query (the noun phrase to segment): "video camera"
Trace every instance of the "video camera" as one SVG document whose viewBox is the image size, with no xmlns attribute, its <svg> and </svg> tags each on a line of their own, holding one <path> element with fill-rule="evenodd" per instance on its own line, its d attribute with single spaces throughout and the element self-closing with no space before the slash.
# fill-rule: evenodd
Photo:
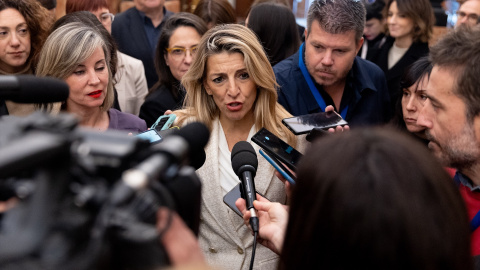
<svg viewBox="0 0 480 270">
<path fill-rule="evenodd" d="M 26 118 L 7 117 L 0 122 L 0 201 L 15 201 L 15 206 L 0 216 L 0 269 L 152 269 L 169 264 L 169 259 L 159 241 L 160 232 L 155 227 L 159 207 L 166 207 L 178 213 L 193 232 L 198 235 L 201 184 L 191 163 L 202 165 L 205 158 L 204 147 L 208 141 L 210 131 L 201 123 L 192 123 L 166 137 L 162 143 L 155 145 L 115 131 L 97 132 L 77 127 L 77 120 L 71 115 L 50 116 L 42 113 L 36 113 Z"/>
</svg>

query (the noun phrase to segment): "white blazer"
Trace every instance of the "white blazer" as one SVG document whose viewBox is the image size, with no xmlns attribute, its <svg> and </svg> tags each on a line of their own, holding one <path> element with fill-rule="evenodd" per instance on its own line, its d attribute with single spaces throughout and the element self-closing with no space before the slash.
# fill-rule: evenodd
<svg viewBox="0 0 480 270">
<path fill-rule="evenodd" d="M 202 182 L 202 202 L 200 222 L 199 241 L 201 247 L 209 265 L 218 267 L 221 269 L 248 269 L 250 263 L 253 239 L 251 232 L 243 223 L 243 219 L 233 212 L 223 201 L 223 192 L 220 182 L 219 164 L 218 157 L 219 132 L 220 124 L 218 118 L 214 122 L 212 128 L 211 136 L 208 144 L 205 148 L 206 156 L 206 160 L 203 166 L 196 171 Z M 274 175 L 274 169 L 259 153 L 259 148 L 255 143 L 251 143 L 257 153 L 258 161 L 258 167 L 256 175 L 254 179 L 256 190 L 265 195 L 269 200 L 286 204 L 286 196 L 283 183 Z M 257 244 L 254 266 L 254 269 L 277 269 L 279 256 L 260 244 Z"/>
<path fill-rule="evenodd" d="M 117 90 L 119 103 L 121 111 L 133 114 L 138 116 L 139 114 L 140 108 L 143 103 L 148 92 L 148 88 L 145 75 L 144 68 L 142 61 L 117 51 L 118 63 L 117 68 L 115 89 Z"/>
</svg>

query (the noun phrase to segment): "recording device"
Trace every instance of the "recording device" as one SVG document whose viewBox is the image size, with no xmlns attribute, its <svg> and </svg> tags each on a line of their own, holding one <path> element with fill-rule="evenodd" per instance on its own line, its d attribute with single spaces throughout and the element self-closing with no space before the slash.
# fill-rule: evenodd
<svg viewBox="0 0 480 270">
<path fill-rule="evenodd" d="M 253 204 L 256 194 L 255 188 L 254 179 L 258 165 L 258 160 L 254 149 L 251 144 L 245 141 L 238 141 L 234 146 L 231 153 L 231 159 L 232 167 L 234 171 L 240 179 L 240 189 L 242 197 L 246 202 L 246 206 L 247 210 L 251 212 L 250 224 L 254 232 L 258 232 L 258 220 Z"/>
<path fill-rule="evenodd" d="M 241 217 L 243 217 L 243 216 L 239 209 L 236 207 L 235 202 L 240 198 L 242 198 L 241 192 L 240 187 L 241 189 L 241 184 L 238 184 L 223 197 L 223 199 L 224 203 L 238 215 Z M 265 198 L 267 198 L 265 196 L 257 191 L 256 194 L 257 194 Z"/>
<path fill-rule="evenodd" d="M 326 130 L 330 128 L 334 128 L 337 126 L 341 126 L 349 124 L 338 114 L 334 111 L 327 112 L 322 112 L 305 115 L 294 117 L 282 119 L 282 123 L 288 128 L 296 135 L 308 133 L 314 128 Z"/>
<path fill-rule="evenodd" d="M 290 183 L 290 184 L 295 185 L 295 176 L 288 171 L 282 164 L 282 163 L 278 161 L 275 157 L 272 157 L 270 156 L 261 149 L 260 148 L 259 152 L 281 175 Z"/>
<path fill-rule="evenodd" d="M 156 212 L 160 206 L 177 212 L 194 233 L 198 234 L 200 208 L 201 183 L 190 163 L 203 164 L 205 155 L 200 154 L 208 140 L 209 132 L 203 124 L 193 123 L 164 138 L 164 143 L 153 145 L 134 136 L 128 136 L 122 132 L 114 131 L 99 132 L 78 128 L 76 119 L 69 115 L 50 116 L 42 113 L 36 113 L 25 118 L 8 117 L 0 122 L 0 199 L 6 200 L 16 196 L 17 202 L 13 208 L 3 214 L 0 225 L 0 269 L 151 269 L 170 264 L 168 255 L 159 242 L 159 232 L 155 225 L 157 220 Z"/>
<path fill-rule="evenodd" d="M 262 128 L 252 137 L 252 141 L 261 147 L 265 152 L 274 157 L 284 164 L 289 168 L 295 172 L 297 165 L 299 161 L 303 155 L 291 146 L 282 140 L 266 129 Z M 284 170 L 287 172 L 289 170 Z"/>
<path fill-rule="evenodd" d="M 160 143 L 162 140 L 162 138 L 158 132 L 154 129 L 150 129 L 150 130 L 145 131 L 138 134 L 135 136 L 143 140 L 145 140 L 153 144 Z"/>
<path fill-rule="evenodd" d="M 171 127 L 171 126 L 174 122 L 176 118 L 176 115 L 174 114 L 171 114 L 167 115 L 163 115 L 159 117 L 156 121 L 151 127 L 150 129 L 154 129 L 158 131 L 166 130 L 167 129 Z"/>
<path fill-rule="evenodd" d="M 49 77 L 37 77 L 33 75 L 2 75 L 0 78 L 0 99 L 13 101 L 19 103 L 48 103 L 65 101 L 69 95 L 69 86 L 62 80 Z"/>
</svg>

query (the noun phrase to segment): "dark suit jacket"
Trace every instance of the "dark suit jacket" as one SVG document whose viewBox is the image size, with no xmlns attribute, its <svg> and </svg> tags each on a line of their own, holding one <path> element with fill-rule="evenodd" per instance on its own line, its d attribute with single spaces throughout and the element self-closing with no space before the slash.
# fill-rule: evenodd
<svg viewBox="0 0 480 270">
<path fill-rule="evenodd" d="M 176 97 L 173 96 L 170 90 L 166 86 L 162 85 L 156 90 L 147 96 L 143 104 L 140 109 L 139 118 L 144 119 L 149 127 L 153 125 L 158 118 L 164 114 L 166 110 L 176 110 L 182 108 L 185 97 L 185 91 L 178 91 L 179 95 Z"/>
<path fill-rule="evenodd" d="M 423 56 L 428 55 L 429 51 L 428 43 L 418 42 L 413 43 L 407 51 L 397 63 L 390 69 L 388 69 L 388 54 L 394 43 L 394 38 L 388 37 L 386 41 L 382 47 L 374 49 L 379 51 L 373 53 L 374 57 L 370 60 L 378 65 L 384 72 L 387 80 L 387 84 L 392 102 L 391 101 L 392 107 L 396 105 L 401 96 L 400 82 L 403 75 L 407 68 L 417 60 Z"/>
<path fill-rule="evenodd" d="M 144 21 L 135 7 L 133 7 L 124 12 L 117 15 L 112 25 L 112 35 L 117 43 L 119 50 L 126 54 L 142 61 L 144 66 L 148 87 L 152 87 L 158 80 L 154 64 L 154 48 L 151 47 L 144 29 Z M 173 13 L 164 9 L 164 18 L 161 25 L 161 27 L 168 17 L 170 17 Z"/>
</svg>

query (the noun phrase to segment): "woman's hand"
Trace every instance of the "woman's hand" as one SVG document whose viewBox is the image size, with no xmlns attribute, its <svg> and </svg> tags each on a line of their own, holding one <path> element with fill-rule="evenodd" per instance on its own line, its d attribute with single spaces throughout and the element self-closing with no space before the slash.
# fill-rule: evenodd
<svg viewBox="0 0 480 270">
<path fill-rule="evenodd" d="M 256 240 L 260 243 L 279 255 L 281 251 L 288 222 L 288 207 L 279 203 L 273 203 L 257 194 L 257 200 L 254 201 L 254 207 L 257 211 L 257 215 L 259 219 L 259 236 Z M 246 208 L 245 199 L 239 198 L 235 204 L 242 213 L 243 215 L 244 223 L 251 229 L 249 225 L 249 220 L 252 214 Z"/>
</svg>

